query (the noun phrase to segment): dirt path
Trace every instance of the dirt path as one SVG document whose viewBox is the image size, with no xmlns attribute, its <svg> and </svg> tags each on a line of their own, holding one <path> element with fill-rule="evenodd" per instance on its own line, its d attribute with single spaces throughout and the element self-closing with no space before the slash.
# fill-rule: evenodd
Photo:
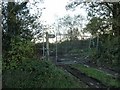
<svg viewBox="0 0 120 90">
<path fill-rule="evenodd" d="M 65 70 L 70 73 L 74 76 L 78 78 L 79 80 L 84 82 L 85 83 L 91 88 L 108 88 L 106 86 L 101 83 L 101 82 L 96 79 L 90 77 L 76 69 L 71 67 L 68 65 L 58 64 L 60 65 L 56 65 L 60 67 L 61 67 Z"/>
<path fill-rule="evenodd" d="M 84 65 L 84 66 L 96 68 L 97 70 L 105 72 L 109 75 L 110 75 L 114 78 L 117 78 L 119 75 L 119 73 L 113 70 L 106 67 L 98 67 L 95 65 L 91 63 L 89 63 L 89 60 L 85 60 L 82 58 L 74 58 L 68 57 L 70 58 L 58 58 L 58 62 L 56 63 L 67 64 L 76 64 L 76 63 Z M 55 59 L 54 58 L 54 60 L 55 60 Z M 87 61 L 88 61 L 88 62 L 87 63 Z"/>
</svg>

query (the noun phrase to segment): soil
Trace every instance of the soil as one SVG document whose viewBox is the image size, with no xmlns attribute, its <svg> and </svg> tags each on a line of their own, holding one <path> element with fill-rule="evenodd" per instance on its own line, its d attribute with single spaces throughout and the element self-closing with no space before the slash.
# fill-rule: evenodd
<svg viewBox="0 0 120 90">
<path fill-rule="evenodd" d="M 108 87 L 103 84 L 98 80 L 88 76 L 84 73 L 83 73 L 78 70 L 74 68 L 69 66 L 70 65 L 64 65 L 66 64 L 62 65 L 64 64 L 60 64 L 56 66 L 62 67 L 64 70 L 65 70 L 70 73 L 74 76 L 76 77 L 81 81 L 85 83 L 91 88 L 106 88 Z"/>
</svg>

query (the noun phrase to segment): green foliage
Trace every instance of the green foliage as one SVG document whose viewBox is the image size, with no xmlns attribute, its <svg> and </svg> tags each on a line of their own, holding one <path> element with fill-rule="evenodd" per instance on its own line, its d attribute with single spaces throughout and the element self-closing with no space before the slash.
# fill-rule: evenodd
<svg viewBox="0 0 120 90">
<path fill-rule="evenodd" d="M 120 4 L 119 2 L 113 3 L 115 2 L 93 2 L 87 3 L 82 4 L 81 2 L 77 0 L 73 0 L 72 2 L 68 3 L 68 6 L 67 4 L 66 9 L 73 9 L 79 5 L 83 5 L 82 6 L 87 8 L 88 15 L 88 19 L 89 21 L 84 30 L 87 32 L 90 32 L 92 36 L 96 38 L 97 37 L 99 36 L 99 41 L 95 42 L 95 46 L 97 47 L 92 46 L 90 51 L 91 53 L 90 55 L 98 65 L 99 63 L 106 64 L 107 64 L 111 66 L 119 66 L 120 60 L 120 42 L 119 44 L 120 36 L 120 13 L 119 15 L 120 8 Z M 88 6 L 90 7 L 86 7 L 86 4 Z M 97 42 L 98 44 L 98 45 L 96 44 Z"/>
<path fill-rule="evenodd" d="M 120 50 L 119 45 L 119 37 L 112 36 L 111 37 L 108 33 L 106 37 L 104 33 L 99 39 L 99 41 L 98 48 L 94 47 L 91 47 L 89 51 L 90 52 L 91 52 L 90 56 L 94 62 L 100 65 L 100 64 L 105 65 L 105 64 L 109 66 L 119 66 L 119 62 L 120 64 L 119 59 L 119 48 Z M 98 61 L 100 62 L 97 62 Z"/>
<path fill-rule="evenodd" d="M 83 83 L 79 84 L 81 83 L 76 79 L 73 77 L 72 77 L 64 72 L 63 70 L 59 69 L 49 61 L 45 61 L 31 60 L 24 60 L 22 64 L 18 66 L 20 67 L 19 68 L 12 70 L 7 70 L 3 71 L 3 88 L 72 88 L 85 87 L 81 85 L 85 85 Z"/>
<path fill-rule="evenodd" d="M 2 56 L 0 56 L 0 76 L 2 73 Z"/>
<path fill-rule="evenodd" d="M 120 43 L 118 43 L 119 41 L 120 30 L 118 29 L 120 28 L 118 24 L 120 24 L 119 22 L 120 14 L 119 15 L 117 11 L 119 11 L 120 10 L 119 3 L 93 3 L 89 4 L 90 6 L 88 10 L 89 14 L 90 20 L 85 29 L 85 30 L 89 32 L 94 36 L 92 37 L 97 37 L 99 36 L 98 46 L 96 45 L 97 46 L 95 50 L 95 47 L 92 47 L 91 49 L 91 53 L 93 50 L 93 54 L 92 57 L 93 57 L 95 62 L 98 64 L 100 63 L 109 65 L 110 66 L 117 66 L 115 65 L 119 66 L 119 55 L 120 57 L 119 52 L 120 54 L 119 49 Z"/>
<path fill-rule="evenodd" d="M 119 59 L 119 37 L 115 37 L 110 40 L 107 40 L 103 45 L 104 47 L 100 49 L 102 49 L 101 52 L 101 58 L 100 56 L 101 60 L 107 60 L 108 64 L 109 62 L 110 64 L 116 66 L 114 65 L 119 65 L 120 64 Z"/>
<path fill-rule="evenodd" d="M 58 54 L 63 55 L 63 54 L 67 54 L 68 52 L 68 54 L 73 53 L 81 54 L 82 52 L 82 50 L 86 49 L 87 51 L 88 47 L 89 40 L 75 40 L 69 41 L 67 40 L 58 44 Z"/>
<path fill-rule="evenodd" d="M 102 19 L 95 17 L 93 17 L 89 22 L 86 27 L 87 27 L 85 30 L 90 32 L 92 35 L 96 35 L 97 32 L 98 34 L 98 29 L 99 31 L 102 24 L 103 26 L 102 21 Z"/>
<path fill-rule="evenodd" d="M 2 42 L 3 54 L 3 67 L 4 69 L 13 68 L 17 68 L 17 67 L 22 61 L 23 60 L 26 58 L 31 58 L 33 54 L 33 45 L 34 45 L 31 41 L 33 37 L 32 32 L 32 23 L 33 25 L 36 19 L 36 17 L 35 16 L 31 16 L 29 13 L 29 11 L 27 7 L 26 6 L 27 2 L 20 3 L 14 2 L 6 2 L 8 3 L 3 2 L 2 4 L 3 8 L 2 10 L 3 18 L 2 26 L 3 26 Z"/>
<path fill-rule="evenodd" d="M 17 42 L 11 41 L 12 50 L 10 51 L 8 51 L 6 58 L 7 59 L 4 58 L 3 64 L 4 62 L 3 67 L 3 69 L 12 69 L 13 67 L 13 69 L 18 67 L 18 65 L 22 63 L 22 60 L 24 60 L 28 58 L 34 58 L 33 53 L 34 53 L 33 46 L 34 44 L 33 43 L 29 41 L 23 42 Z M 6 63 L 5 61 L 10 61 Z"/>
</svg>

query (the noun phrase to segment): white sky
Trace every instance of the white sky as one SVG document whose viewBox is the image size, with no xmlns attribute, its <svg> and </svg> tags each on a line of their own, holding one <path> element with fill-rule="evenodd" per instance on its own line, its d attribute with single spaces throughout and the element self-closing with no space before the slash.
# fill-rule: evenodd
<svg viewBox="0 0 120 90">
<path fill-rule="evenodd" d="M 69 4 L 67 3 L 71 1 L 72 0 L 44 0 L 44 3 L 37 4 L 38 7 L 41 8 L 46 8 L 42 10 L 42 16 L 40 17 L 40 21 L 46 22 L 44 23 L 47 24 L 52 25 L 55 21 L 57 19 L 65 16 L 66 15 L 74 16 L 75 15 L 81 15 L 86 19 L 87 18 L 87 14 L 84 8 L 76 7 L 76 10 L 75 11 L 71 11 L 71 10 L 66 11 L 65 6 Z M 31 11 L 31 13 L 36 14 L 34 13 L 38 13 L 38 11 L 36 11 L 36 8 L 33 8 Z M 30 0 L 30 3 L 35 2 L 32 0 Z M 87 21 L 85 20 L 82 22 L 84 23 Z"/>
<path fill-rule="evenodd" d="M 86 17 L 87 15 L 85 11 L 85 9 L 78 7 L 77 7 L 75 11 L 69 11 L 71 10 L 66 11 L 65 7 L 68 3 L 69 2 L 72 0 L 42 0 L 45 2 L 41 4 L 37 4 L 39 8 L 41 8 L 45 7 L 46 8 L 42 10 L 42 15 L 40 19 L 40 20 L 48 22 L 46 23 L 48 24 L 52 24 L 57 18 L 62 17 L 68 14 L 72 16 L 76 14 L 78 14 L 82 15 Z M 34 13 L 36 11 L 37 13 L 36 8 L 35 8 L 31 10 L 31 13 Z M 34 0 L 29 0 L 31 4 L 33 1 L 34 3 Z"/>
<path fill-rule="evenodd" d="M 41 19 L 42 20 L 47 21 L 48 24 L 53 23 L 53 22 L 57 16 L 60 17 L 64 16 L 66 14 L 65 5 L 68 3 L 66 2 L 70 0 L 45 0 L 44 5 L 46 9 L 42 11 L 44 12 L 43 13 Z"/>
<path fill-rule="evenodd" d="M 52 23 L 56 20 L 54 19 L 58 19 L 56 18 L 59 17 L 57 18 L 62 17 L 66 15 L 67 14 L 71 15 L 72 17 L 74 14 L 81 13 L 81 15 L 85 15 L 86 16 L 85 10 L 83 9 L 78 9 L 80 7 L 76 8 L 77 10 L 73 11 L 75 12 L 68 10 L 67 12 L 65 8 L 65 7 L 68 3 L 70 0 L 45 0 L 45 3 L 44 4 L 46 8 L 44 11 L 43 9 L 43 13 L 41 19 L 47 21 L 48 24 Z"/>
</svg>

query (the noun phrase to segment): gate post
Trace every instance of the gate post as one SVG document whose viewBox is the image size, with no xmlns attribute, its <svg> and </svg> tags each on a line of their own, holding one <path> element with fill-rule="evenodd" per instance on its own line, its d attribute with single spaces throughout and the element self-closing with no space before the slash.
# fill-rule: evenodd
<svg viewBox="0 0 120 90">
<path fill-rule="evenodd" d="M 46 53 L 47 51 L 46 59 L 49 60 L 49 39 L 48 32 L 46 32 Z"/>
<path fill-rule="evenodd" d="M 58 58 L 57 51 L 57 32 L 56 35 L 56 64 L 57 62 L 57 56 Z"/>
</svg>

